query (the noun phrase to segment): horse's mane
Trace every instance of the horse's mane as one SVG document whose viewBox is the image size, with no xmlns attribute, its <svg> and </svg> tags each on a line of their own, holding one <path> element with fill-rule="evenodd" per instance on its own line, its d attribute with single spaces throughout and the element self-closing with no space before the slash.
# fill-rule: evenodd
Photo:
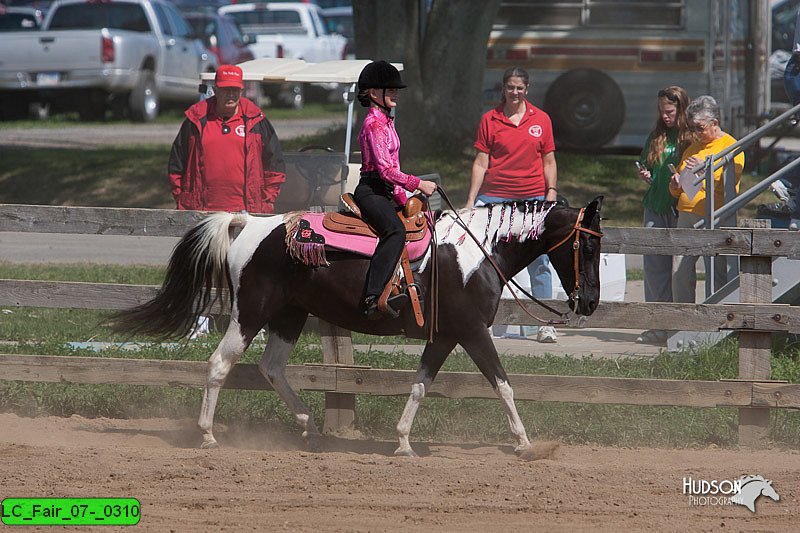
<svg viewBox="0 0 800 533">
<path fill-rule="evenodd" d="M 753 481 L 762 481 L 767 482 L 767 480 L 761 475 L 749 475 L 744 477 L 740 478 L 741 486 L 743 486 Z"/>
<path fill-rule="evenodd" d="M 509 242 L 514 241 L 521 242 L 538 239 L 544 230 L 545 219 L 552 209 L 558 204 L 554 202 L 530 201 L 510 201 L 471 208 L 464 208 L 456 212 L 444 210 L 436 223 L 439 243 L 462 244 L 468 236 L 463 224 L 481 241 L 481 245 L 488 245 L 492 248 L 501 241 Z"/>
</svg>

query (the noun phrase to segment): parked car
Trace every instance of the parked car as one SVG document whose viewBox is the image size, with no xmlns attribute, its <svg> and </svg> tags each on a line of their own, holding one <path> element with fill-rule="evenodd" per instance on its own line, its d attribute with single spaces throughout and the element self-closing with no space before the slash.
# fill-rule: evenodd
<svg viewBox="0 0 800 533">
<path fill-rule="evenodd" d="M 196 35 L 203 43 L 208 50 L 215 54 L 219 64 L 235 64 L 245 61 L 254 59 L 254 55 L 245 43 L 242 35 L 239 29 L 231 18 L 213 13 L 184 13 L 184 16 Z"/>
<path fill-rule="evenodd" d="M 347 39 L 341 35 L 329 33 L 322 19 L 320 9 L 316 4 L 295 2 L 273 3 L 246 3 L 223 6 L 218 9 L 219 13 L 232 17 L 243 32 L 251 36 L 251 48 L 256 57 L 283 57 L 315 62 L 343 59 Z"/>
<path fill-rule="evenodd" d="M 151 121 L 157 116 L 161 100 L 189 103 L 198 99 L 198 83 L 201 73 L 217 70 L 217 58 L 207 51 L 172 3 L 162 0 L 115 0 L 111 1 L 59 0 L 51 7 L 40 32 L 6 32 L 0 41 L 0 119 L 22 118 L 31 103 L 51 104 L 52 111 L 77 110 L 82 119 L 101 119 L 108 109 L 137 121 Z"/>
<path fill-rule="evenodd" d="M 40 29 L 43 21 L 43 14 L 41 10 L 33 7 L 6 7 L 0 3 L 0 32 L 35 30 Z"/>
<path fill-rule="evenodd" d="M 323 21 L 320 9 L 317 5 L 309 3 L 289 2 L 284 3 L 272 2 L 270 3 L 250 3 L 226 5 L 219 8 L 219 13 L 231 17 L 248 38 L 250 48 L 256 57 L 301 59 L 313 63 L 345 58 L 346 38 L 340 35 L 329 33 Z M 262 85 L 262 90 L 273 103 L 287 105 L 300 109 L 305 104 L 305 91 L 302 84 L 292 83 Z M 328 84 L 321 88 L 326 97 L 336 96 L 338 88 L 335 84 Z"/>
</svg>

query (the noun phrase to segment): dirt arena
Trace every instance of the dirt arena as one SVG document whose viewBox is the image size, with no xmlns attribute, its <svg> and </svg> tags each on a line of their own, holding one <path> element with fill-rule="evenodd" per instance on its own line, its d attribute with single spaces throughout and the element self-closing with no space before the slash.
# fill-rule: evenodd
<svg viewBox="0 0 800 533">
<path fill-rule="evenodd" d="M 543 459 L 525 462 L 514 455 L 510 447 L 493 445 L 416 443 L 419 459 L 392 458 L 393 443 L 329 437 L 325 453 L 315 454 L 300 451 L 297 435 L 220 426 L 216 436 L 224 447 L 216 450 L 196 450 L 199 437 L 191 420 L 124 420 L 47 417 L 32 419 L 2 413 L 0 421 L 0 485 L 3 497 L 135 497 L 142 503 L 142 518 L 135 531 L 519 531 L 548 530 L 785 531 L 795 530 L 799 519 L 800 453 L 793 451 L 623 449 L 562 445 Z M 755 473 L 772 480 L 781 501 L 758 498 L 755 515 L 743 506 L 690 506 L 682 491 L 682 478 L 728 479 Z"/>
</svg>

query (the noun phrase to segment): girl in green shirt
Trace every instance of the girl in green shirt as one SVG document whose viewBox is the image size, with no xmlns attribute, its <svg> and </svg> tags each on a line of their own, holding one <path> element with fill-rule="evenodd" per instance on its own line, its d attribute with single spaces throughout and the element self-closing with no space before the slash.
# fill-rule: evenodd
<svg viewBox="0 0 800 533">
<path fill-rule="evenodd" d="M 649 134 L 640 158 L 638 177 L 650 186 L 643 197 L 644 227 L 669 228 L 676 227 L 675 199 L 669 191 L 669 184 L 672 173 L 669 164 L 678 166 L 683 150 L 692 142 L 685 112 L 690 100 L 686 91 L 679 86 L 670 86 L 658 92 L 657 100 L 658 110 L 658 118 L 653 131 Z M 672 256 L 662 255 L 644 255 L 643 260 L 645 301 L 650 302 L 672 302 Z M 662 330 L 647 330 L 639 337 L 640 342 L 664 343 L 668 333 Z"/>
</svg>

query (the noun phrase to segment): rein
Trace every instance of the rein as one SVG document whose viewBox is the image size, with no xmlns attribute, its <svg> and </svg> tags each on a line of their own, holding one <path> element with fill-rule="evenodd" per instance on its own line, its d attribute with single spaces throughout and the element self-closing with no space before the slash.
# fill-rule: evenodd
<svg viewBox="0 0 800 533">
<path fill-rule="evenodd" d="M 481 244 L 477 237 L 472 233 L 468 226 L 458 214 L 456 209 L 443 189 L 439 186 L 437 190 L 448 205 L 453 211 L 456 220 L 476 244 L 498 275 L 505 286 L 513 285 L 530 299 L 542 307 L 558 316 L 561 320 L 545 320 L 528 311 L 516 295 L 514 291 L 510 291 L 519 307 L 530 317 L 539 322 L 549 325 L 563 325 L 569 323 L 569 313 L 561 312 L 537 299 L 513 280 L 507 280 L 494 260 Z M 602 237 L 602 233 L 580 227 L 584 214 L 584 208 L 581 208 L 572 231 L 562 240 L 546 252 L 548 253 L 566 242 L 574 235 L 575 239 L 573 246 L 575 257 L 574 261 L 575 269 L 575 287 L 569 297 L 572 302 L 577 298 L 579 266 L 579 235 L 581 231 Z"/>
</svg>

